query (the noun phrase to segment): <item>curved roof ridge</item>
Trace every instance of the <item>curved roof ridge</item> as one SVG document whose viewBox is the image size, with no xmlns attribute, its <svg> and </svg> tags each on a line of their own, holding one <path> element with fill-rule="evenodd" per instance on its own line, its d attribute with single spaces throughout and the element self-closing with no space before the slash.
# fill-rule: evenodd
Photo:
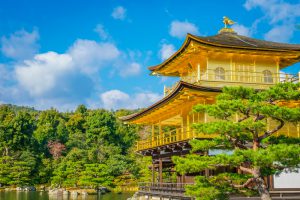
<svg viewBox="0 0 300 200">
<path fill-rule="evenodd" d="M 244 40 L 238 37 L 238 35 L 235 37 L 243 42 L 253 46 L 257 47 L 257 45 L 247 42 Z"/>
<path fill-rule="evenodd" d="M 154 104 L 145 109 L 133 114 L 121 117 L 119 119 L 123 121 L 128 121 L 133 119 L 152 110 L 161 105 L 167 101 L 171 99 L 183 89 L 186 88 L 202 91 L 219 92 L 223 89 L 219 88 L 209 87 L 200 86 L 189 83 L 183 81 L 179 81 L 176 86 L 170 93 L 160 100 Z"/>
<path fill-rule="evenodd" d="M 167 64 L 183 52 L 183 51 L 189 44 L 191 40 L 193 40 L 201 44 L 208 46 L 225 48 L 240 49 L 252 51 L 259 50 L 259 51 L 278 52 L 294 52 L 300 55 L 300 44 L 291 44 L 268 41 L 252 38 L 245 36 L 239 35 L 235 33 L 220 33 L 216 35 L 203 37 L 204 36 L 198 36 L 188 33 L 186 38 L 180 49 L 176 51 L 173 55 L 159 65 L 148 67 L 149 70 L 154 71 L 161 68 Z"/>
</svg>

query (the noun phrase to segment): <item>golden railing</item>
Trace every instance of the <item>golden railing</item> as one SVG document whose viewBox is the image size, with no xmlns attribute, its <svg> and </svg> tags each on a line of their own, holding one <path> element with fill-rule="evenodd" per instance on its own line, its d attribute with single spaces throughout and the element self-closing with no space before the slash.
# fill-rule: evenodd
<svg viewBox="0 0 300 200">
<path fill-rule="evenodd" d="M 216 135 L 210 134 L 211 135 L 196 132 L 191 129 L 185 127 L 183 128 L 178 128 L 171 131 L 162 133 L 159 135 L 155 135 L 150 138 L 145 140 L 141 140 L 136 143 L 136 151 L 145 150 L 178 142 L 185 141 L 197 138 L 211 138 L 216 137 Z M 300 123 L 295 124 L 293 123 L 286 123 L 279 131 L 274 134 L 274 136 L 284 135 L 290 137 L 296 138 L 300 138 Z M 274 128 L 278 125 L 278 123 L 270 120 L 267 124 L 267 129 L 270 130 Z"/>
<path fill-rule="evenodd" d="M 268 75 L 264 75 L 263 72 L 238 71 L 232 71 L 228 70 L 223 73 L 217 73 L 213 70 L 208 70 L 204 73 L 198 74 L 195 72 L 190 74 L 186 76 L 182 76 L 181 79 L 183 81 L 194 84 L 199 85 L 214 87 L 233 86 L 239 85 L 248 86 L 259 89 L 265 89 L 277 83 L 282 82 L 295 82 L 299 81 L 299 74 L 275 73 L 270 74 Z M 164 92 L 165 90 L 165 95 L 169 94 L 173 89 L 175 85 L 170 86 L 172 87 L 165 87 Z"/>
<path fill-rule="evenodd" d="M 138 141 L 136 144 L 136 149 L 137 151 L 154 148 L 155 147 L 161 146 L 182 141 L 190 140 L 196 138 L 212 138 L 216 136 L 212 135 L 205 135 L 201 133 L 198 133 L 192 130 L 189 130 L 185 128 L 178 128 L 171 131 L 163 133 L 159 135 L 152 136 L 150 139 L 142 140 Z"/>
</svg>

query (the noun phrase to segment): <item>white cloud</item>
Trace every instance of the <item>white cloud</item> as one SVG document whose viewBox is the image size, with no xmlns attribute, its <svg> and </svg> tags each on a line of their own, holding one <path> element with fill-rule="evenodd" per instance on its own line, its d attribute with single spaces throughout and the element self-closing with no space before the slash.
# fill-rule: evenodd
<svg viewBox="0 0 300 200">
<path fill-rule="evenodd" d="M 126 14 L 127 10 L 123 7 L 121 6 L 117 6 L 119 7 L 114 8 L 112 13 L 111 15 L 114 19 L 123 20 L 126 18 Z"/>
<path fill-rule="evenodd" d="M 130 95 L 119 90 L 111 90 L 100 94 L 100 97 L 103 107 L 107 109 L 113 109 L 115 110 L 121 108 L 133 109 L 146 107 L 154 103 L 160 99 L 162 98 L 162 96 L 158 94 L 150 92 L 137 93 L 130 96 Z"/>
<path fill-rule="evenodd" d="M 251 37 L 252 33 L 251 28 L 249 28 L 243 25 L 239 24 L 236 24 L 232 25 L 232 27 L 236 33 L 237 32 L 239 35 L 248 36 L 246 37 Z"/>
<path fill-rule="evenodd" d="M 278 42 L 288 42 L 289 40 L 293 35 L 294 30 L 294 26 L 290 25 L 282 25 L 280 26 L 276 26 L 274 27 L 264 35 L 264 37 L 266 40 Z"/>
<path fill-rule="evenodd" d="M 137 61 L 143 59 L 143 53 L 135 51 L 122 51 L 112 42 L 99 42 L 92 40 L 78 39 L 63 53 L 59 53 L 51 51 L 44 53 L 37 53 L 31 58 L 11 62 L 9 67 L 0 63 L 0 101 L 24 105 L 33 106 L 39 109 L 46 109 L 51 107 L 55 107 L 61 110 L 69 110 L 75 108 L 75 104 L 86 103 L 96 97 L 93 93 L 98 93 L 103 90 L 102 79 L 108 80 L 110 77 L 102 77 L 102 71 L 108 73 L 113 71 L 121 77 L 134 76 L 141 72 L 141 64 Z"/>
<path fill-rule="evenodd" d="M 5 82 L 10 80 L 11 78 L 12 80 L 11 74 L 12 73 L 8 70 L 6 65 L 2 64 L 0 64 L 0 83 L 2 86 Z"/>
<path fill-rule="evenodd" d="M 289 3 L 282 0 L 246 0 L 244 6 L 247 10 L 251 10 L 255 8 L 260 8 L 265 15 L 260 19 L 267 19 L 269 23 L 272 27 L 265 35 L 265 39 L 274 41 L 283 42 L 287 42 L 291 39 L 293 35 L 295 30 L 294 26 L 297 19 L 300 15 L 300 4 L 299 2 L 295 4 Z"/>
<path fill-rule="evenodd" d="M 105 92 L 100 95 L 100 97 L 104 107 L 108 109 L 116 109 L 123 106 L 127 101 L 128 103 L 130 99 L 129 95 L 119 90 L 111 90 L 106 92 Z"/>
<path fill-rule="evenodd" d="M 39 38 L 39 34 L 37 30 L 33 30 L 31 33 L 24 30 L 20 30 L 12 34 L 8 37 L 3 36 L 1 39 L 1 51 L 6 57 L 18 60 L 31 58 L 35 55 L 34 54 L 38 52 L 39 46 L 37 42 Z"/>
<path fill-rule="evenodd" d="M 73 76 L 87 76 L 98 81 L 99 71 L 105 67 L 110 66 L 114 66 L 118 63 L 125 63 L 127 66 L 122 65 L 123 69 L 116 68 L 123 77 L 140 74 L 140 65 L 135 62 L 128 63 L 121 55 L 121 51 L 112 43 L 97 43 L 97 41 L 77 39 L 65 54 L 59 54 L 55 52 L 49 52 L 42 54 L 37 54 L 32 60 L 26 60 L 22 63 L 17 65 L 15 68 L 16 78 L 22 88 L 29 92 L 32 97 L 40 97 L 45 95 L 58 88 L 61 90 L 69 90 L 70 84 L 65 80 Z"/>
<path fill-rule="evenodd" d="M 98 33 L 99 37 L 103 40 L 107 40 L 109 37 L 109 33 L 105 30 L 103 25 L 102 24 L 98 24 L 94 30 L 94 31 Z"/>
<path fill-rule="evenodd" d="M 187 33 L 195 34 L 195 35 L 199 34 L 198 27 L 194 24 L 187 21 L 180 21 L 174 20 L 176 21 L 172 21 L 171 24 L 169 32 L 171 36 L 178 38 L 183 38 L 185 37 Z"/>
<path fill-rule="evenodd" d="M 16 70 L 15 71 L 17 79 L 21 86 L 29 92 L 31 96 L 39 96 L 43 95 L 51 90 L 55 89 L 55 87 L 64 87 L 59 84 L 59 78 L 65 74 L 71 71 L 73 67 L 72 59 L 70 55 L 66 54 L 58 54 L 54 52 L 46 52 L 48 53 L 40 54 L 36 55 L 32 60 L 27 60 L 21 65 L 16 66 Z"/>
<path fill-rule="evenodd" d="M 244 5 L 247 10 L 250 10 L 257 7 L 261 8 L 264 12 L 271 20 L 270 22 L 273 24 L 278 22 L 281 21 L 288 20 L 292 20 L 296 17 L 300 17 L 300 3 L 296 4 L 287 3 L 287 2 L 280 0 L 247 0 Z"/>
<path fill-rule="evenodd" d="M 123 66 L 122 67 L 119 71 L 120 71 L 120 76 L 125 77 L 132 76 L 140 74 L 141 70 L 141 65 L 135 62 L 133 62 Z"/>
<path fill-rule="evenodd" d="M 68 54 L 72 57 L 75 64 L 83 73 L 89 74 L 93 74 L 96 72 L 108 62 L 112 61 L 116 59 L 117 59 L 120 54 L 120 52 L 118 48 L 112 43 L 97 43 L 96 41 L 90 40 L 85 40 L 79 39 L 68 49 Z"/>
<path fill-rule="evenodd" d="M 170 56 L 176 52 L 174 45 L 170 44 L 163 44 L 161 47 L 160 51 L 159 52 L 161 60 L 165 60 L 169 58 Z"/>
</svg>

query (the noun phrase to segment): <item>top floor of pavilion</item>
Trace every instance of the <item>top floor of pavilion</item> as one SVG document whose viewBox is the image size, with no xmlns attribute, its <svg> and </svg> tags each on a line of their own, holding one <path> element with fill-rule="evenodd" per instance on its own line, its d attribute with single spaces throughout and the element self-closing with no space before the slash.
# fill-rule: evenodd
<svg viewBox="0 0 300 200">
<path fill-rule="evenodd" d="M 279 43 L 261 40 L 239 35 L 232 28 L 222 28 L 217 35 L 204 37 L 188 34 L 181 48 L 161 64 L 155 66 L 149 67 L 152 75 L 171 76 L 180 77 L 180 80 L 188 83 L 211 87 L 222 87 L 226 85 L 240 85 L 263 89 L 279 82 L 288 81 L 297 81 L 299 78 L 299 74 L 291 74 L 281 73 L 280 70 L 286 67 L 294 64 L 300 61 L 300 45 Z M 165 91 L 165 95 L 172 89 L 167 87 Z"/>
</svg>

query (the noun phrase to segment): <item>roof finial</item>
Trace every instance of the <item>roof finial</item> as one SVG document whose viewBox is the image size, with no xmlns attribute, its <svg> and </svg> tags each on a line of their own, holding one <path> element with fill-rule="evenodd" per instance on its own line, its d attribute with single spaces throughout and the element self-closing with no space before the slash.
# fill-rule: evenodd
<svg viewBox="0 0 300 200">
<path fill-rule="evenodd" d="M 225 28 L 229 28 L 227 26 L 229 25 L 230 26 L 236 23 L 237 22 L 232 21 L 232 20 L 225 16 L 223 18 L 223 22 L 225 26 Z"/>
<path fill-rule="evenodd" d="M 228 26 L 230 26 L 236 23 L 237 22 L 235 22 L 227 17 L 225 15 L 223 18 L 224 28 L 223 28 L 218 32 L 221 33 L 226 33 L 224 32 L 229 33 L 235 33 L 233 29 Z"/>
</svg>

